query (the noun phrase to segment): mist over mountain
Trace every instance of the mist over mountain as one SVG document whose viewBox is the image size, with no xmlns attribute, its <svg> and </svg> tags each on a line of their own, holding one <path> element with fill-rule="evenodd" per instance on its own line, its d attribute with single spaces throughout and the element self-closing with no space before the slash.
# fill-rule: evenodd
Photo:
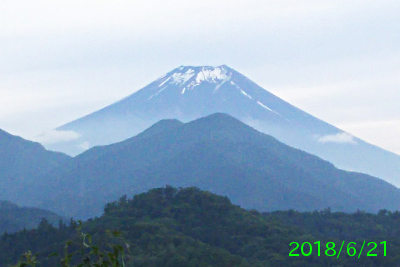
<svg viewBox="0 0 400 267">
<path fill-rule="evenodd" d="M 204 190 L 227 196 L 235 203 L 243 207 L 265 211 L 292 209 L 303 211 L 319 210 L 329 207 L 333 210 L 352 212 L 358 209 L 375 212 L 381 209 L 396 210 L 400 208 L 400 190 L 385 181 L 364 174 L 343 171 L 336 168 L 330 163 L 298 149 L 290 147 L 226 114 L 217 113 L 186 123 L 182 123 L 176 120 L 162 120 L 138 135 L 119 143 L 90 149 L 67 163 L 55 169 L 38 179 L 40 183 L 31 186 L 28 195 L 35 206 L 51 210 L 68 217 L 87 218 L 100 215 L 106 203 L 117 199 L 124 194 L 131 195 L 143 192 L 155 187 L 161 187 L 167 184 L 177 187 L 196 186 Z"/>
<path fill-rule="evenodd" d="M 222 64 L 218 67 L 200 66 L 201 67 L 182 66 L 171 71 L 137 92 L 109 106 L 57 128 L 56 132 L 62 135 L 66 133 L 71 134 L 71 140 L 48 145 L 48 148 L 74 155 L 78 154 L 93 146 L 109 144 L 124 140 L 137 134 L 158 121 L 164 119 L 176 119 L 186 122 L 218 112 L 229 114 L 262 132 L 266 133 L 291 146 L 299 148 L 331 162 L 340 168 L 367 173 L 381 178 L 397 186 L 400 186 L 400 156 L 367 143 L 293 106 L 262 88 L 238 72 Z"/>
</svg>

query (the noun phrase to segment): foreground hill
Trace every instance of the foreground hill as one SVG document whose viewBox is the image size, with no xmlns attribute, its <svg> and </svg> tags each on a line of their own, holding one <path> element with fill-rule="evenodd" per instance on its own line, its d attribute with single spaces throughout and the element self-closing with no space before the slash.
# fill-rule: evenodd
<svg viewBox="0 0 400 267">
<path fill-rule="evenodd" d="M 217 113 L 185 124 L 175 120 L 167 120 L 161 121 L 140 134 L 123 142 L 103 147 L 96 147 L 78 156 L 66 164 L 52 171 L 39 179 L 41 183 L 31 187 L 29 194 L 35 205 L 51 210 L 68 217 L 87 218 L 100 215 L 105 203 L 112 201 L 124 194 L 132 195 L 169 184 L 178 187 L 196 186 L 204 190 L 227 196 L 235 203 L 243 207 L 266 211 L 289 209 L 294 209 L 302 211 L 323 209 L 329 207 L 333 210 L 352 212 L 358 209 L 375 212 L 381 209 L 398 210 L 400 206 L 400 190 L 384 181 L 361 173 L 348 172 L 335 168 L 332 164 L 312 155 L 286 145 L 272 137 L 257 131 L 229 115 Z"/>
<path fill-rule="evenodd" d="M 43 146 L 38 143 L 29 141 L 17 136 L 12 135 L 4 131 L 0 130 L 0 200 L 7 200 L 19 204 L 28 205 L 29 199 L 25 198 L 25 192 L 27 187 L 36 179 L 37 175 L 44 174 L 53 168 L 62 164 L 69 160 L 71 158 L 64 154 L 57 152 L 47 151 Z"/>
<path fill-rule="evenodd" d="M 61 151 L 75 155 L 83 152 L 83 147 L 90 147 L 109 144 L 121 141 L 140 133 L 153 124 L 162 119 L 176 119 L 186 122 L 218 112 L 226 113 L 255 128 L 260 131 L 271 135 L 284 143 L 301 149 L 331 162 L 339 168 L 366 173 L 383 179 L 395 185 L 400 187 L 400 156 L 367 143 L 295 107 L 274 95 L 233 69 L 225 65 L 217 67 L 201 66 L 182 66 L 171 71 L 145 87 L 121 100 L 95 112 L 59 127 L 56 131 L 75 131 L 78 138 L 65 143 L 57 143 L 49 147 L 54 150 Z"/>
<path fill-rule="evenodd" d="M 60 264 L 60 259 L 46 257 L 52 252 L 59 252 L 63 258 L 64 244 L 69 240 L 76 241 L 69 246 L 68 253 L 79 252 L 74 254 L 72 262 L 77 264 L 85 259 L 87 267 L 89 260 L 96 260 L 96 252 L 110 249 L 111 244 L 121 245 L 120 249 L 126 252 L 124 259 L 127 266 L 161 266 L 165 267 L 194 266 L 263 266 L 396 266 L 399 260 L 400 246 L 398 238 L 400 226 L 400 217 L 398 212 L 392 213 L 383 210 L 377 215 L 359 212 L 354 214 L 332 213 L 328 211 L 301 213 L 292 211 L 268 213 L 261 214 L 255 211 L 247 211 L 230 203 L 229 199 L 193 188 L 177 189 L 168 186 L 164 188 L 153 189 L 130 199 L 123 197 L 117 202 L 106 205 L 105 212 L 101 217 L 83 223 L 81 230 L 85 235 L 81 235 L 76 223 L 72 222 L 69 227 L 63 225 L 57 229 L 43 222 L 37 230 L 25 231 L 0 237 L 0 267 L 17 262 L 19 255 L 28 250 L 38 254 L 39 266 L 66 266 Z M 347 256 L 346 248 L 338 258 L 325 256 L 327 242 L 335 242 L 337 252 L 344 238 L 346 241 L 345 248 L 351 241 L 358 252 L 364 240 L 375 242 L 379 245 L 372 252 L 376 257 L 365 256 L 372 246 L 365 244 L 365 249 L 360 258 Z M 293 242 L 308 242 L 315 247 L 310 256 L 289 257 L 289 253 L 295 248 L 288 245 Z M 107 238 L 106 230 L 118 231 L 125 240 Z M 82 237 L 90 233 L 93 245 L 100 247 L 92 247 L 92 254 L 88 256 L 90 240 L 88 236 L 82 242 Z M 320 242 L 320 255 L 318 255 L 317 241 Z M 387 241 L 386 249 L 379 242 Z M 303 251 L 307 254 L 309 249 L 306 244 Z M 292 253 L 301 254 L 300 247 Z M 116 251 L 111 251 L 112 256 Z"/>
<path fill-rule="evenodd" d="M 6 201 L 0 201 L 0 234 L 3 234 L 5 232 L 11 233 L 25 229 L 32 229 L 38 227 L 40 222 L 44 217 L 50 224 L 56 225 L 64 218 L 52 212 L 36 208 L 26 207 L 20 207 L 10 202 Z"/>
</svg>

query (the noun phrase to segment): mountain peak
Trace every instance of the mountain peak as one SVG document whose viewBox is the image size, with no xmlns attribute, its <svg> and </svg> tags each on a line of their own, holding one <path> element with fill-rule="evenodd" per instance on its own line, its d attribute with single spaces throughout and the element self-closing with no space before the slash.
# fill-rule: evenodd
<svg viewBox="0 0 400 267">
<path fill-rule="evenodd" d="M 190 90 L 204 83 L 220 85 L 229 80 L 233 73 L 232 69 L 225 65 L 219 66 L 181 66 L 168 73 L 162 77 L 157 80 L 158 86 L 161 90 L 169 85 L 179 86 L 177 87 L 183 88 L 182 93 L 183 95 L 186 90 Z"/>
<path fill-rule="evenodd" d="M 221 112 L 217 112 L 210 115 L 196 119 L 188 123 L 200 124 L 199 123 L 221 124 L 227 124 L 225 123 L 231 124 L 235 124 L 236 126 L 240 125 L 244 125 L 244 123 L 230 115 L 226 113 Z"/>
<path fill-rule="evenodd" d="M 233 69 L 224 64 L 222 65 L 216 66 L 212 66 L 206 65 L 202 66 L 182 65 L 176 68 L 172 71 L 169 73 L 183 72 L 187 72 L 185 71 L 191 70 L 196 73 L 205 72 L 212 72 L 216 73 L 221 72 L 232 72 Z"/>
<path fill-rule="evenodd" d="M 147 137 L 152 136 L 153 136 L 159 133 L 177 128 L 183 125 L 184 123 L 176 119 L 162 119 L 154 124 L 150 127 L 138 135 Z"/>
<path fill-rule="evenodd" d="M 177 67 L 141 89 L 111 105 L 57 128 L 56 131 L 74 131 L 79 137 L 66 142 L 54 144 L 48 147 L 53 150 L 64 151 L 74 155 L 83 152 L 84 148 L 115 143 L 129 138 L 141 132 L 162 119 L 177 119 L 183 122 L 187 122 L 219 112 L 226 113 L 260 131 L 271 135 L 285 143 L 317 155 L 334 163 L 337 167 L 365 172 L 386 179 L 399 185 L 400 157 L 374 147 L 360 140 L 352 137 L 343 139 L 343 131 L 297 108 L 264 89 L 239 72 L 225 65 L 215 66 L 188 66 Z M 216 124 L 220 123 L 216 117 Z"/>
</svg>

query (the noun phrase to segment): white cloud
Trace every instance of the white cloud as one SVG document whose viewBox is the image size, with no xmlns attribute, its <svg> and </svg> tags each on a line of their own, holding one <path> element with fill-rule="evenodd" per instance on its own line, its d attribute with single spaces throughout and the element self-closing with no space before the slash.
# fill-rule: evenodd
<svg viewBox="0 0 400 267">
<path fill-rule="evenodd" d="M 370 120 L 372 121 L 365 120 L 361 122 L 354 121 L 342 124 L 338 124 L 339 128 L 344 129 L 348 132 L 350 132 L 359 138 L 366 140 L 371 140 L 370 143 L 400 155 L 400 144 L 399 140 L 400 132 L 400 120 L 398 119 L 396 120 Z"/>
<path fill-rule="evenodd" d="M 53 144 L 55 143 L 71 141 L 79 138 L 80 134 L 73 131 L 66 131 L 52 130 L 44 133 L 40 135 L 35 138 L 35 141 L 39 142 L 45 145 Z"/>
<path fill-rule="evenodd" d="M 88 141 L 84 141 L 84 142 L 78 145 L 79 148 L 83 150 L 88 150 L 90 147 L 90 143 Z"/>
<path fill-rule="evenodd" d="M 357 142 L 355 141 L 353 136 L 347 133 L 343 132 L 332 135 L 326 135 L 318 138 L 318 142 L 323 143 L 337 143 L 341 144 L 344 143 L 353 144 L 357 144 Z"/>
</svg>

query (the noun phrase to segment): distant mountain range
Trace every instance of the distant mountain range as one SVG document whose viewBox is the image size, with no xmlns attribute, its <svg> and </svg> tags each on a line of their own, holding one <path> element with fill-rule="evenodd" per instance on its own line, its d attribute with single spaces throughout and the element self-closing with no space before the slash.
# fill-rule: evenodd
<svg viewBox="0 0 400 267">
<path fill-rule="evenodd" d="M 88 218 L 100 215 L 105 204 L 116 199 L 125 194 L 131 195 L 144 192 L 151 188 L 164 186 L 168 184 L 177 187 L 195 186 L 219 194 L 228 196 L 233 202 L 243 207 L 265 211 L 292 209 L 303 211 L 319 210 L 329 207 L 333 210 L 344 211 L 362 210 L 375 212 L 381 209 L 396 210 L 400 209 L 400 189 L 380 179 L 363 174 L 339 170 L 330 163 L 298 149 L 290 147 L 226 114 L 217 113 L 188 123 L 183 123 L 176 120 L 162 120 L 138 135 L 119 143 L 93 148 L 39 177 L 36 182 L 30 185 L 25 195 L 30 201 L 31 205 L 54 211 L 67 217 Z"/>
<path fill-rule="evenodd" d="M 72 158 L 62 153 L 47 151 L 41 144 L 29 141 L 17 136 L 12 135 L 0 129 L 0 200 L 7 200 L 18 204 L 25 203 L 30 199 L 26 199 L 25 194 L 26 189 L 36 178 L 38 176 L 47 172 L 53 168 L 62 164 L 71 159 Z"/>
<path fill-rule="evenodd" d="M 291 146 L 307 151 L 333 163 L 339 168 L 367 173 L 381 178 L 395 185 L 400 187 L 400 156 L 367 143 L 335 127 L 312 116 L 289 104 L 265 90 L 235 70 L 224 65 L 217 67 L 201 67 L 183 66 L 175 69 L 133 94 L 116 103 L 60 127 L 53 134 L 71 137 L 70 141 L 46 145 L 50 149 L 74 155 L 78 154 L 95 145 L 106 145 L 127 139 L 141 132 L 158 121 L 164 119 L 176 119 L 186 122 L 218 112 L 227 113 L 262 132 L 266 133 Z"/>
</svg>

